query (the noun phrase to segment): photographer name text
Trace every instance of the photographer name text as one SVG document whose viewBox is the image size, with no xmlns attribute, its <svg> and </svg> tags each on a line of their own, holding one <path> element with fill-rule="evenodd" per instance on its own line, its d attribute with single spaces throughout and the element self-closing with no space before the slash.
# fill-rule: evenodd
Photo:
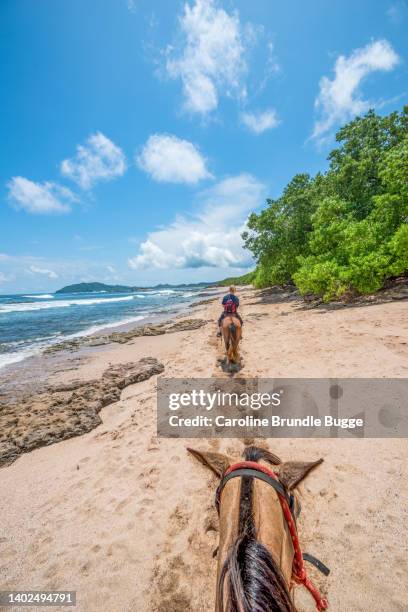
<svg viewBox="0 0 408 612">
<path fill-rule="evenodd" d="M 219 415 L 213 418 L 205 415 L 197 415 L 193 417 L 181 417 L 174 414 L 169 417 L 169 425 L 172 427 L 196 427 L 200 428 L 207 427 L 239 427 L 248 428 L 271 427 L 281 428 L 286 427 L 317 428 L 326 428 L 337 427 L 343 429 L 355 429 L 364 426 L 364 420 L 360 418 L 338 418 L 328 415 L 321 417 L 315 417 L 311 415 L 301 418 L 281 417 L 277 415 L 272 415 L 269 417 L 259 418 L 252 415 L 248 415 L 241 417 L 227 417 L 223 415 Z"/>
</svg>

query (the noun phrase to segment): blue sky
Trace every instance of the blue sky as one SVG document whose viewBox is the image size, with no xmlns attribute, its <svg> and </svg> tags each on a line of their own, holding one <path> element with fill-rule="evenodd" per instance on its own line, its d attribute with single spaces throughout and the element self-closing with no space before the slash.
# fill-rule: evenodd
<svg viewBox="0 0 408 612">
<path fill-rule="evenodd" d="M 343 0 L 304 2 L 195 0 L 166 2 L 147 0 L 2 0 L 0 7 L 1 96 L 0 103 L 0 129 L 2 136 L 0 179 L 0 292 L 52 291 L 68 283 L 93 280 L 148 285 L 160 282 L 191 282 L 216 279 L 245 272 L 252 266 L 249 252 L 243 250 L 240 235 L 249 211 L 263 207 L 266 197 L 276 197 L 295 173 L 324 171 L 337 126 L 372 107 L 384 114 L 400 108 L 407 101 L 408 5 L 402 0 Z"/>
</svg>

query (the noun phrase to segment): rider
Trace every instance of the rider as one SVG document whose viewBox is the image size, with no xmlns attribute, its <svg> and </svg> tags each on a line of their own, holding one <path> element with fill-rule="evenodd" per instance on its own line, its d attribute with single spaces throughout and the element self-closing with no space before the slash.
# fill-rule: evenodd
<svg viewBox="0 0 408 612">
<path fill-rule="evenodd" d="M 240 322 L 242 327 L 243 323 L 241 316 L 238 314 L 237 310 L 239 306 L 239 298 L 235 295 L 236 291 L 235 286 L 229 286 L 229 293 L 223 297 L 222 303 L 224 310 L 218 320 L 218 326 L 219 330 L 217 334 L 218 337 L 221 337 L 221 328 L 222 320 L 227 316 L 235 316 Z"/>
</svg>

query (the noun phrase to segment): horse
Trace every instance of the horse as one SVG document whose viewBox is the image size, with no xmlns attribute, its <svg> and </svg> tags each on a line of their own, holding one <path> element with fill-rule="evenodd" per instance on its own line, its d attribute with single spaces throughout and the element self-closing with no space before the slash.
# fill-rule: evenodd
<svg viewBox="0 0 408 612">
<path fill-rule="evenodd" d="M 228 366 L 238 364 L 240 360 L 238 349 L 239 342 L 242 334 L 241 323 L 238 318 L 233 315 L 226 315 L 222 321 L 222 325 L 221 329 L 226 351 L 226 365 Z"/>
<path fill-rule="evenodd" d="M 216 505 L 219 515 L 219 545 L 217 551 L 217 567 L 216 612 L 297 612 L 293 600 L 293 587 L 295 583 L 303 583 L 314 597 L 317 610 L 325 610 L 328 604 L 308 578 L 303 563 L 304 558 L 310 561 L 326 575 L 330 572 L 324 564 L 311 555 L 302 554 L 297 536 L 296 520 L 300 511 L 300 504 L 295 489 L 311 470 L 321 463 L 323 459 L 311 462 L 284 462 L 268 450 L 254 446 L 245 447 L 243 455 L 244 461 L 236 464 L 228 457 L 219 453 L 188 449 L 191 454 L 220 478 L 216 496 Z"/>
</svg>

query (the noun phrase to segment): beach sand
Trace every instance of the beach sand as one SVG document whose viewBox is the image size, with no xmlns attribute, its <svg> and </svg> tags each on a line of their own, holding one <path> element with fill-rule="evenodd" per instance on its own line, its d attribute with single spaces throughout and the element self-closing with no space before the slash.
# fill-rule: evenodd
<svg viewBox="0 0 408 612">
<path fill-rule="evenodd" d="M 77 611 L 86 612 L 115 611 L 206 612 L 214 609 L 217 534 L 218 524 L 213 502 L 217 478 L 186 453 L 186 446 L 220 451 L 238 459 L 244 446 L 243 440 L 190 440 L 156 439 L 156 377 L 125 388 L 119 401 L 101 410 L 102 424 L 86 434 L 22 455 L 11 465 L 0 470 L 0 581 L 2 589 L 77 590 Z M 312 568 L 309 573 L 328 598 L 331 610 L 338 612 L 363 611 L 377 612 L 408 610 L 408 533 L 407 526 L 408 488 L 406 473 L 408 440 L 387 439 L 274 439 L 268 447 L 283 459 L 325 460 L 300 487 L 302 512 L 298 526 L 303 549 L 321 558 L 332 570 L 327 579 Z M 408 377 L 408 311 L 406 301 L 337 309 L 303 309 L 297 301 L 261 295 L 249 289 L 242 292 L 242 312 L 245 322 L 242 348 L 243 367 L 239 377 Z M 108 366 L 154 356 L 164 365 L 166 377 L 224 377 L 217 360 L 222 354 L 220 342 L 215 337 L 215 322 L 198 329 L 153 337 L 140 337 L 125 345 L 108 345 L 92 352 L 77 370 L 57 372 L 51 382 L 99 378 Z M 192 316 L 215 321 L 220 307 L 214 303 L 192 309 Z M 315 610 L 312 598 L 299 587 L 295 599 L 299 612 Z"/>
</svg>

